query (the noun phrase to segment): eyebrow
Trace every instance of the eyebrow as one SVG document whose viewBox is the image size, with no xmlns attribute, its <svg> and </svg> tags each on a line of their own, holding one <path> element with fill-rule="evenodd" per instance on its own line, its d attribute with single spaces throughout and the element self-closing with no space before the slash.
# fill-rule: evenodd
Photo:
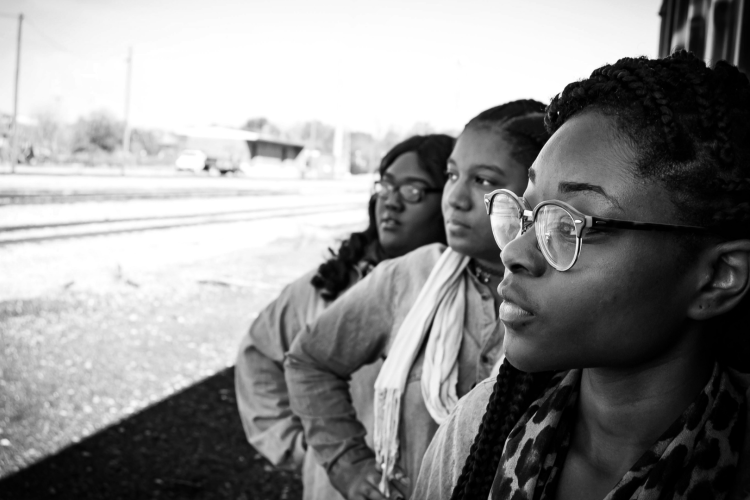
<svg viewBox="0 0 750 500">
<path fill-rule="evenodd" d="M 420 177 L 409 176 L 402 179 L 403 182 L 409 183 L 418 182 L 429 185 L 433 184 L 431 180 Z M 390 174 L 386 171 L 382 177 L 384 178 L 391 179 L 395 180 L 396 178 L 394 175 Z"/>
<path fill-rule="evenodd" d="M 506 175 L 505 171 L 498 165 L 482 163 L 477 163 L 469 165 L 468 169 L 479 169 L 484 168 L 492 170 L 495 173 L 502 176 Z M 449 157 L 448 165 L 458 165 L 456 161 Z"/>
<path fill-rule="evenodd" d="M 573 182 L 563 181 L 558 184 L 558 192 L 563 193 L 590 192 L 598 194 L 606 198 L 613 205 L 621 209 L 619 202 L 614 198 L 606 193 L 604 189 L 600 186 L 587 183 Z M 530 172 L 530 179 L 531 177 L 531 170 Z"/>
</svg>

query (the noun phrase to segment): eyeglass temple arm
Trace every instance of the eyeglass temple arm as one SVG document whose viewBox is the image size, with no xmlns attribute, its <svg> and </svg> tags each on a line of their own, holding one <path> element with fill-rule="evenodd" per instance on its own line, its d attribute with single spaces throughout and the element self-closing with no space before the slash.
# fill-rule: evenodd
<svg viewBox="0 0 750 500">
<path fill-rule="evenodd" d="M 681 232 L 686 231 L 693 232 L 697 231 L 704 232 L 710 231 L 706 228 L 695 226 L 652 223 L 633 221 L 627 221 L 589 216 L 585 216 L 587 227 L 619 228 L 637 230 L 649 230 L 668 231 Z"/>
</svg>

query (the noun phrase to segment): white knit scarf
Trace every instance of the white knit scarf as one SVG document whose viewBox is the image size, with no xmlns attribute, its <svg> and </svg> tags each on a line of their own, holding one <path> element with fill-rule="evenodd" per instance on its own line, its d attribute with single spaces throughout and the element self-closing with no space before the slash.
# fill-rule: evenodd
<svg viewBox="0 0 750 500">
<path fill-rule="evenodd" d="M 401 402 L 409 372 L 429 331 L 422 371 L 421 384 L 425 404 L 432 418 L 438 423 L 442 423 L 457 403 L 458 355 L 462 339 L 465 307 L 465 283 L 461 275 L 470 258 L 447 248 L 439 259 L 398 331 L 375 383 L 374 420 L 374 444 L 377 462 L 382 468 L 382 478 L 379 487 L 382 494 L 389 498 L 389 485 L 398 456 L 399 444 L 398 436 Z"/>
</svg>

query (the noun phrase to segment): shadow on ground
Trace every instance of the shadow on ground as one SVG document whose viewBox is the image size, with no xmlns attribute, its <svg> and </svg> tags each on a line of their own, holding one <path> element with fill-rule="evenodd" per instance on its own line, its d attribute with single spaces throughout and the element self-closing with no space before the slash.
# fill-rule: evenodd
<svg viewBox="0 0 750 500">
<path fill-rule="evenodd" d="M 0 481 L 0 498 L 5 500 L 66 499 L 230 499 L 234 500 L 301 499 L 301 483 L 298 475 L 273 469 L 246 441 L 237 412 L 234 394 L 234 368 L 228 368 L 202 381 L 23 470 Z"/>
</svg>

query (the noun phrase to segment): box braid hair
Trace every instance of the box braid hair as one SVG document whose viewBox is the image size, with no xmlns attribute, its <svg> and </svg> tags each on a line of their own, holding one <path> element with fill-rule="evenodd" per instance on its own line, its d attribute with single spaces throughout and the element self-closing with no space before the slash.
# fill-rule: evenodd
<svg viewBox="0 0 750 500">
<path fill-rule="evenodd" d="M 721 60 L 712 69 L 691 53 L 680 51 L 664 59 L 627 58 L 595 70 L 590 78 L 569 84 L 547 107 L 545 122 L 549 132 L 553 133 L 572 117 L 583 112 L 595 111 L 613 119 L 618 132 L 633 146 L 637 155 L 635 174 L 645 180 L 658 182 L 668 190 L 672 201 L 681 213 L 685 223 L 712 228 L 720 238 L 750 238 L 750 84 L 747 77 L 735 67 Z M 501 368 L 480 426 L 452 495 L 452 499 L 488 498 L 506 440 L 521 416 L 549 383 L 551 373 L 524 373 L 513 367 L 506 358 Z M 747 372 L 750 367 L 750 338 L 748 334 L 750 295 L 746 295 L 742 302 L 730 313 L 716 320 L 717 358 L 728 366 Z"/>
<path fill-rule="evenodd" d="M 322 264 L 311 282 L 325 300 L 332 301 L 350 285 L 351 271 L 363 259 L 373 266 L 377 265 L 388 256 L 380 244 L 375 215 L 375 209 L 377 196 L 373 195 L 369 202 L 368 209 L 369 223 L 365 231 L 352 233 L 347 239 L 343 241 L 337 252 L 329 248 L 332 257 Z M 382 158 L 379 170 L 381 177 L 399 156 L 412 151 L 417 154 L 421 168 L 425 171 L 436 186 L 442 187 L 445 183 L 445 171 L 448 159 L 455 143 L 455 139 L 447 135 L 439 134 L 410 137 L 395 146 Z M 442 243 L 446 243 L 443 236 Z"/>
</svg>

